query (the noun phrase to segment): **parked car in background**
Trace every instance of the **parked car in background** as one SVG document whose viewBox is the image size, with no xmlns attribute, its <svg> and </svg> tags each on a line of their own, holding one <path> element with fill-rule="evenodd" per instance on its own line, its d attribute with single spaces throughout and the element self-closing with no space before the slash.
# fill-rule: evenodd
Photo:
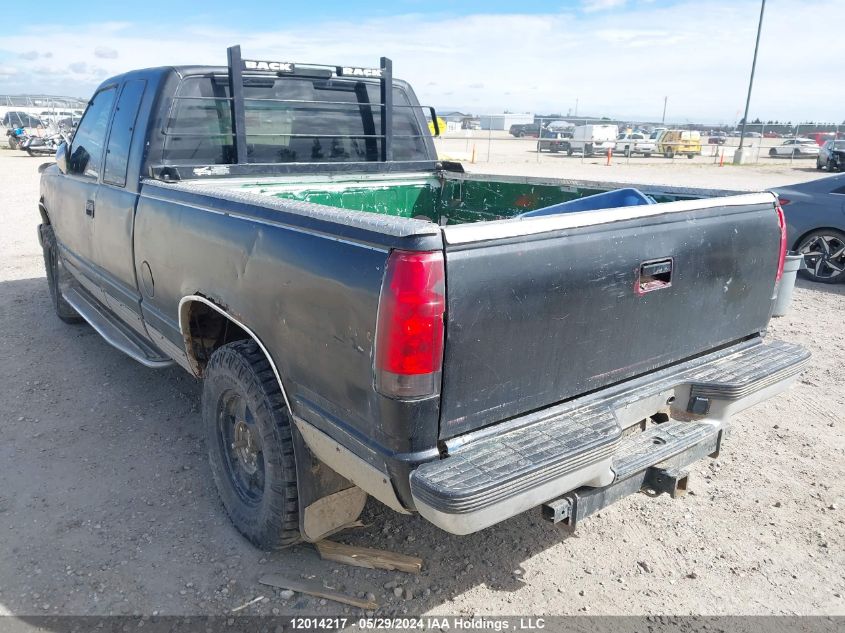
<svg viewBox="0 0 845 633">
<path fill-rule="evenodd" d="M 845 140 L 841 140 L 837 141 L 829 140 L 820 148 L 816 163 L 817 170 L 826 168 L 829 171 L 841 171 L 845 170 Z"/>
<path fill-rule="evenodd" d="M 784 141 L 781 145 L 773 147 L 769 149 L 769 156 L 773 157 L 778 156 L 810 157 L 819 155 L 819 147 L 813 139 L 807 138 L 796 138 Z"/>
<path fill-rule="evenodd" d="M 763 134 L 764 139 L 765 138 L 780 138 L 783 136 L 779 133 L 774 131 L 768 131 Z"/>
<path fill-rule="evenodd" d="M 65 118 L 80 119 L 82 115 L 82 111 L 78 110 L 71 110 L 46 110 L 39 113 L 39 118 L 46 122 L 54 122 Z"/>
<path fill-rule="evenodd" d="M 37 117 L 26 112 L 22 111 L 10 111 L 5 114 L 0 122 L 6 129 L 5 133 L 7 137 L 9 147 L 13 149 L 18 149 L 21 143 L 26 137 L 35 136 L 38 130 L 45 128 L 47 124 Z"/>
<path fill-rule="evenodd" d="M 545 127 L 552 131 L 563 132 L 571 132 L 575 125 L 566 121 L 562 120 L 554 120 L 549 122 Z"/>
<path fill-rule="evenodd" d="M 615 150 L 627 157 L 633 154 L 641 154 L 648 157 L 656 151 L 656 143 L 641 132 L 621 133 L 617 137 Z"/>
<path fill-rule="evenodd" d="M 61 119 L 55 122 L 55 125 L 62 129 L 68 130 L 72 130 L 76 128 L 80 121 L 81 117 L 74 117 L 72 118 L 67 118 Z"/>
<path fill-rule="evenodd" d="M 6 129 L 22 128 L 33 128 L 46 125 L 40 118 L 23 111 L 7 111 L 0 122 Z"/>
<path fill-rule="evenodd" d="M 512 136 L 519 138 L 526 137 L 539 137 L 541 128 L 540 123 L 531 123 L 527 124 L 515 124 L 510 127 L 509 132 Z"/>
<path fill-rule="evenodd" d="M 672 158 L 677 154 L 686 155 L 690 160 L 696 155 L 700 154 L 702 149 L 700 132 L 687 130 L 667 130 L 658 138 L 656 151 L 663 154 L 667 158 Z"/>
<path fill-rule="evenodd" d="M 810 132 L 804 134 L 804 137 L 811 139 L 818 145 L 821 146 L 826 142 L 830 140 L 843 139 L 843 132 Z"/>
<path fill-rule="evenodd" d="M 845 282 L 845 174 L 836 175 L 785 187 L 775 187 L 772 191 L 777 195 L 787 223 L 787 244 L 789 248 L 803 254 L 808 268 L 800 273 L 810 280 L 825 283 L 836 283 Z"/>
<path fill-rule="evenodd" d="M 727 139 L 727 134 L 724 132 L 712 132 L 708 138 L 708 144 L 715 144 L 722 145 L 726 143 Z"/>
<path fill-rule="evenodd" d="M 565 148 L 569 156 L 576 152 L 582 152 L 584 156 L 592 156 L 596 153 L 604 153 L 608 150 L 613 150 L 616 146 L 616 139 L 619 134 L 618 125 L 584 125 L 573 128 L 572 133 L 572 138 L 565 141 Z"/>
<path fill-rule="evenodd" d="M 556 153 L 560 151 L 565 151 L 566 147 L 564 139 L 571 138 L 573 133 L 544 128 L 540 131 L 540 136 L 537 143 L 537 151 L 548 151 L 551 153 Z"/>
</svg>

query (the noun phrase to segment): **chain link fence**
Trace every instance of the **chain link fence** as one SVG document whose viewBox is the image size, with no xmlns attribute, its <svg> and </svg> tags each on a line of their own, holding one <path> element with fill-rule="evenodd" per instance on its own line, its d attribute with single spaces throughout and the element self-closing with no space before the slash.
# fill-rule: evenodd
<svg viewBox="0 0 845 633">
<path fill-rule="evenodd" d="M 808 166 L 817 164 L 824 142 L 845 138 L 845 125 L 819 123 L 783 124 L 774 122 L 746 124 L 743 137 L 740 126 L 679 125 L 614 121 L 605 119 L 565 117 L 535 117 L 532 121 L 512 124 L 506 129 L 481 129 L 477 119 L 466 118 L 461 121 L 449 121 L 446 130 L 435 141 L 441 158 L 477 163 L 529 162 L 544 163 L 563 160 L 598 161 L 632 163 L 642 161 L 670 163 L 677 160 L 720 165 L 732 163 L 741 143 L 743 151 L 743 163 Z M 507 121 L 507 117 L 486 117 L 487 123 L 499 119 Z"/>
</svg>

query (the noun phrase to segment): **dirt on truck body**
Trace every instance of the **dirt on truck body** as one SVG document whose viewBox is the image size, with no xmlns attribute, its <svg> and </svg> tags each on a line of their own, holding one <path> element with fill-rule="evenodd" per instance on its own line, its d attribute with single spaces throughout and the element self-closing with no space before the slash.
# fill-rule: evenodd
<svg viewBox="0 0 845 633">
<path fill-rule="evenodd" d="M 437 158 L 422 107 L 408 84 L 394 79 L 389 59 L 370 69 L 243 60 L 233 46 L 229 66 L 143 69 L 107 80 L 96 92 L 72 141 L 42 175 L 40 233 L 54 306 L 63 321 L 85 320 L 110 343 L 152 369 L 177 365 L 203 380 L 202 414 L 212 474 L 224 505 L 237 529 L 260 548 L 273 549 L 302 539 L 314 542 L 356 519 L 369 494 L 399 513 L 417 512 L 442 530 L 466 535 L 540 505 L 549 520 L 571 526 L 622 496 L 641 490 L 682 493 L 689 464 L 718 452 L 732 415 L 788 388 L 808 361 L 801 346 L 764 339 L 785 257 L 783 215 L 773 194 L 643 188 L 630 195 L 603 184 L 475 177 Z"/>
</svg>

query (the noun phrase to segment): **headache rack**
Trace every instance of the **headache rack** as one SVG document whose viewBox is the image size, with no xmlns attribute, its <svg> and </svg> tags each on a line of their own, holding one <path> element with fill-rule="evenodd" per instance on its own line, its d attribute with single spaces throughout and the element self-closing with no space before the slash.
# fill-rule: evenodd
<svg viewBox="0 0 845 633">
<path fill-rule="evenodd" d="M 434 129 L 434 136 L 438 136 L 440 131 L 435 108 L 427 106 L 394 103 L 392 61 L 386 57 L 381 57 L 379 68 L 368 68 L 306 63 L 281 62 L 243 59 L 239 44 L 227 48 L 229 97 L 202 97 L 173 95 L 173 104 L 181 99 L 198 100 L 229 101 L 231 112 L 231 133 L 171 133 L 169 123 L 161 130 L 166 142 L 168 136 L 210 138 L 232 136 L 232 161 L 212 164 L 168 164 L 166 159 L 160 164 L 151 165 L 149 170 L 151 177 L 165 181 L 222 176 L 280 175 L 295 173 L 357 172 L 378 173 L 449 169 L 463 171 L 460 165 L 436 160 L 394 160 L 394 138 L 425 138 L 429 136 L 425 125 L 419 134 L 395 134 L 393 127 L 395 108 L 428 109 Z M 264 102 L 298 104 L 316 104 L 360 108 L 378 108 L 380 112 L 380 130 L 376 131 L 372 123 L 372 133 L 353 134 L 331 133 L 327 134 L 280 132 L 264 133 L 247 131 L 245 102 Z M 339 139 L 380 139 L 377 160 L 355 161 L 323 161 L 249 162 L 247 137 L 292 137 Z M 260 98 L 244 97 L 245 77 L 296 77 L 329 79 L 333 78 L 371 80 L 379 79 L 379 103 L 347 101 Z"/>
</svg>

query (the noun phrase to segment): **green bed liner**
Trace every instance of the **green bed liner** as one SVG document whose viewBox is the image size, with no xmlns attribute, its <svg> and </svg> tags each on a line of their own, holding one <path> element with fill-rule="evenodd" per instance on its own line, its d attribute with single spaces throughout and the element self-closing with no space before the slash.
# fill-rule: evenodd
<svg viewBox="0 0 845 633">
<path fill-rule="evenodd" d="M 523 180 L 513 181 L 486 178 L 432 176 L 418 178 L 337 182 L 287 182 L 281 181 L 242 184 L 242 189 L 279 198 L 310 202 L 350 210 L 356 210 L 400 217 L 427 219 L 439 224 L 460 224 L 511 218 L 524 212 L 611 190 L 614 186 L 602 186 L 598 183 L 589 186 L 566 184 L 542 184 Z M 658 203 L 700 197 L 695 195 L 652 194 Z"/>
</svg>

